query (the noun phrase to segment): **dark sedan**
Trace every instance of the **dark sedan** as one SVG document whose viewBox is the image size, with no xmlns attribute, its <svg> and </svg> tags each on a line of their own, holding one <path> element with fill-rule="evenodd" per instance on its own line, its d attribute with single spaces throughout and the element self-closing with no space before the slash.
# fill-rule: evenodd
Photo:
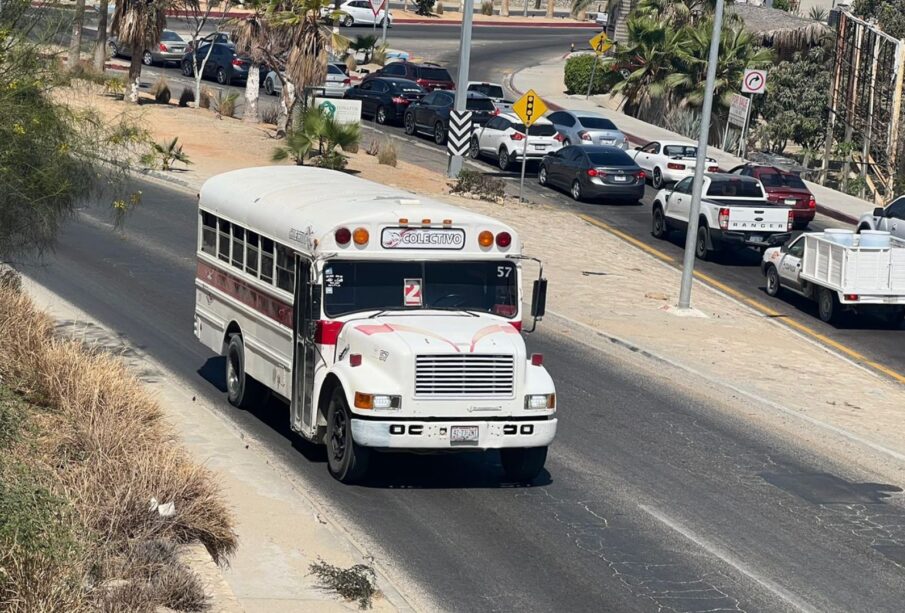
<svg viewBox="0 0 905 613">
<path fill-rule="evenodd" d="M 234 82 L 246 82 L 252 63 L 250 58 L 237 55 L 233 46 L 222 43 L 214 43 L 212 51 L 210 43 L 203 43 L 194 53 L 197 57 L 197 61 L 199 68 L 206 57 L 208 58 L 201 77 L 215 79 L 220 85 L 228 85 Z M 183 75 L 190 77 L 194 76 L 193 52 L 189 51 L 182 59 L 181 66 Z"/>
<path fill-rule="evenodd" d="M 362 115 L 372 117 L 380 124 L 391 122 L 401 122 L 405 112 L 409 105 L 423 97 L 426 92 L 422 87 L 413 81 L 390 77 L 374 77 L 358 85 L 347 89 L 343 97 L 347 99 L 361 100 L 362 106 Z"/>
<path fill-rule="evenodd" d="M 441 145 L 445 144 L 449 128 L 450 115 L 455 105 L 455 92 L 438 90 L 428 93 L 424 98 L 410 106 L 406 111 L 404 119 L 405 133 L 411 135 L 422 132 L 432 135 L 436 144 Z M 477 126 L 482 126 L 498 113 L 493 101 L 485 95 L 477 92 L 467 92 L 466 110 L 472 112 L 472 121 Z"/>
<path fill-rule="evenodd" d="M 575 200 L 618 200 L 636 202 L 643 198 L 645 186 L 645 173 L 622 149 L 611 146 L 566 146 L 544 157 L 538 171 L 538 179 L 541 185 L 549 185 L 567 189 Z"/>
</svg>

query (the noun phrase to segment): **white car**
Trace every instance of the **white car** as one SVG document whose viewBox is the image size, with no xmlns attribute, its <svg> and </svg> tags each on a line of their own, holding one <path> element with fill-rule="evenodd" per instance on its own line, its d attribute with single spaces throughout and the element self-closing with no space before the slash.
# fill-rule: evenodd
<svg viewBox="0 0 905 613">
<path fill-rule="evenodd" d="M 859 220 L 858 227 L 859 233 L 865 230 L 872 230 L 887 231 L 898 238 L 905 239 L 905 196 L 901 196 L 884 208 L 880 207 L 874 209 L 872 213 L 862 215 Z"/>
<path fill-rule="evenodd" d="M 342 98 L 351 85 L 351 79 L 336 64 L 330 63 L 327 67 L 328 69 L 326 81 L 322 86 L 324 90 L 323 94 L 315 88 L 315 94 L 330 97 Z M 280 95 L 282 88 L 282 83 L 276 71 L 270 71 L 264 79 L 263 88 L 268 95 Z"/>
<path fill-rule="evenodd" d="M 386 18 L 388 27 L 392 25 L 393 19 L 392 13 L 382 8 L 375 15 L 371 3 L 367 0 L 347 0 L 340 5 L 338 10 L 343 13 L 338 21 L 339 25 L 346 27 L 350 27 L 354 25 L 371 25 L 375 24 L 382 26 L 384 18 Z M 332 6 L 322 9 L 321 16 L 325 18 L 329 16 L 336 11 Z"/>
<path fill-rule="evenodd" d="M 686 141 L 653 141 L 643 146 L 627 152 L 651 179 L 654 189 L 662 189 L 666 184 L 675 183 L 683 179 L 694 175 L 697 151 L 697 145 Z M 716 160 L 708 157 L 706 172 L 720 172 Z"/>
<path fill-rule="evenodd" d="M 493 117 L 483 127 L 477 128 L 477 133 L 471 140 L 470 157 L 475 159 L 483 155 L 496 159 L 500 169 L 507 170 L 511 164 L 522 160 L 523 156 L 529 160 L 533 159 L 538 160 L 562 147 L 563 139 L 550 121 L 540 117 L 528 130 L 526 143 L 525 127 L 520 118 L 514 114 L 507 113 Z"/>
</svg>

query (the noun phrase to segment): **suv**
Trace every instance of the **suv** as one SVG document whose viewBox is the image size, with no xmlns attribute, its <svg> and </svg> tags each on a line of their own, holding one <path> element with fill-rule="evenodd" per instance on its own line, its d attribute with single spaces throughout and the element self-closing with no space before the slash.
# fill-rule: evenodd
<svg viewBox="0 0 905 613">
<path fill-rule="evenodd" d="M 483 155 L 496 158 L 499 168 L 505 172 L 513 162 L 521 161 L 524 156 L 527 160 L 539 160 L 549 153 L 559 150 L 562 146 L 563 137 L 556 130 L 551 122 L 542 117 L 528 128 L 526 141 L 525 127 L 520 118 L 514 114 L 500 114 L 486 123 L 483 128 L 477 129 L 471 143 L 469 154 L 471 158 L 476 159 Z"/>
<path fill-rule="evenodd" d="M 753 177 L 760 180 L 767 194 L 767 199 L 771 202 L 793 206 L 793 229 L 804 230 L 814 218 L 816 213 L 816 202 L 813 195 L 799 176 L 774 166 L 760 165 L 750 163 L 733 168 L 730 173 Z"/>
<path fill-rule="evenodd" d="M 415 63 L 407 61 L 399 61 L 390 63 L 368 75 L 365 80 L 374 76 L 392 77 L 406 79 L 414 81 L 428 91 L 432 91 L 436 89 L 449 90 L 455 90 L 455 84 L 447 70 L 438 64 L 428 62 L 424 63 Z"/>
<path fill-rule="evenodd" d="M 899 238 L 905 239 L 905 196 L 901 196 L 884 208 L 880 207 L 874 209 L 872 213 L 861 216 L 858 226 L 859 233 L 865 230 L 872 230 L 887 231 Z"/>
<path fill-rule="evenodd" d="M 450 116 L 450 112 L 454 109 L 455 93 L 447 91 L 435 91 L 430 93 L 422 99 L 410 105 L 404 114 L 404 125 L 406 134 L 412 135 L 420 131 L 432 134 L 435 144 L 442 145 L 446 142 Z M 492 100 L 485 95 L 469 91 L 466 102 L 466 109 L 472 112 L 472 121 L 475 126 L 484 126 L 497 112 Z"/>
</svg>

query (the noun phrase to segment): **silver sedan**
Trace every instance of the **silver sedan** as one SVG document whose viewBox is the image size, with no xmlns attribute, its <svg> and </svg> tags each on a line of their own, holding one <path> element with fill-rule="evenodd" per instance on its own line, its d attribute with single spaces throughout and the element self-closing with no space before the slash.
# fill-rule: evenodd
<svg viewBox="0 0 905 613">
<path fill-rule="evenodd" d="M 590 111 L 572 111 L 564 110 L 554 112 L 547 116 L 561 135 L 565 138 L 564 145 L 597 145 L 614 146 L 627 149 L 626 137 L 611 120 L 598 113 Z"/>
</svg>

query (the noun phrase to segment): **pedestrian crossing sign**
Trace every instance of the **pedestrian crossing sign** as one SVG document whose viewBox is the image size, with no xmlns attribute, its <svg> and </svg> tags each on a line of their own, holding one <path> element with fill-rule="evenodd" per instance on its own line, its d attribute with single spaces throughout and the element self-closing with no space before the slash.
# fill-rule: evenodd
<svg viewBox="0 0 905 613">
<path fill-rule="evenodd" d="M 589 41 L 592 49 L 599 55 L 606 53 L 613 45 L 613 44 L 608 38 L 605 32 L 600 32 Z"/>
<path fill-rule="evenodd" d="M 530 126 L 534 123 L 543 115 L 547 112 L 548 108 L 541 98 L 534 90 L 530 90 L 512 105 L 512 109 L 524 123 L 526 127 Z"/>
</svg>

